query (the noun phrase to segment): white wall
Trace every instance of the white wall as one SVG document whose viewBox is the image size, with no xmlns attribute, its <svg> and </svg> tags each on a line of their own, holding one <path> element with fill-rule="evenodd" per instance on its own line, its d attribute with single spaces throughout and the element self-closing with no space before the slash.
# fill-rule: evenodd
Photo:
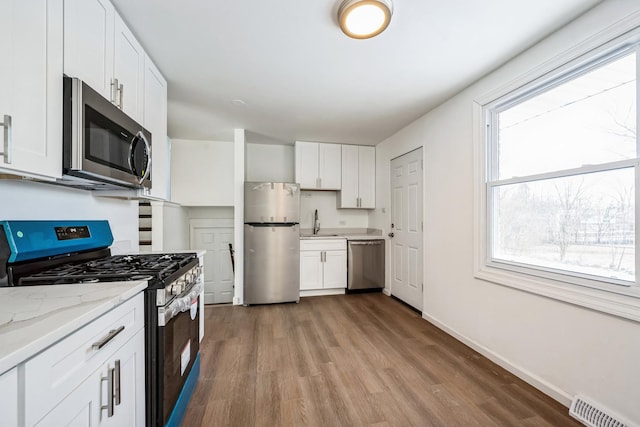
<svg viewBox="0 0 640 427">
<path fill-rule="evenodd" d="M 171 200 L 184 206 L 233 206 L 234 202 L 233 180 L 234 176 L 234 143 L 230 141 L 201 141 L 173 139 L 171 143 Z"/>
<path fill-rule="evenodd" d="M 95 197 L 90 191 L 74 189 L 29 181 L 17 180 L 0 180 L 0 220 L 70 220 L 105 219 L 109 221 L 114 238 L 112 253 L 138 251 L 138 202 L 111 198 Z"/>
<path fill-rule="evenodd" d="M 573 305 L 502 286 L 474 279 L 474 213 L 473 101 L 502 86 L 615 22 L 638 10 L 639 2 L 630 0 L 609 0 L 405 128 L 377 146 L 377 199 L 379 206 L 369 217 L 369 226 L 389 231 L 389 163 L 391 159 L 419 147 L 424 146 L 424 285 L 423 316 L 566 404 L 573 395 L 582 394 L 599 402 L 631 420 L 640 423 L 640 324 Z"/>
<path fill-rule="evenodd" d="M 234 219 L 234 207 L 188 207 L 188 219 Z"/>
<path fill-rule="evenodd" d="M 294 145 L 288 145 L 260 144 L 246 143 L 246 181 L 269 182 L 294 182 Z"/>
<path fill-rule="evenodd" d="M 152 202 L 153 210 L 153 227 L 156 227 L 156 223 L 162 227 L 162 236 L 161 247 L 155 248 L 155 240 L 153 241 L 155 250 L 169 251 L 174 250 L 184 250 L 190 248 L 188 208 L 175 204 L 169 203 L 157 202 L 159 208 L 156 208 L 154 202 Z"/>
<path fill-rule="evenodd" d="M 355 209 L 337 209 L 337 197 L 338 193 L 334 191 L 301 191 L 300 206 L 300 220 L 301 228 L 312 228 L 314 212 L 317 208 L 319 215 L 319 220 L 321 224 L 321 229 L 328 228 L 367 228 L 369 224 L 369 215 L 367 210 Z"/>
</svg>

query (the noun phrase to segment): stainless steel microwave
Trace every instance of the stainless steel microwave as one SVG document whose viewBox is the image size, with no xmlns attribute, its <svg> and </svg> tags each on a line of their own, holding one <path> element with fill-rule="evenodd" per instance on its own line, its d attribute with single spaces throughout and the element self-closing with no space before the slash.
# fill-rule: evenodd
<svg viewBox="0 0 640 427">
<path fill-rule="evenodd" d="M 63 177 L 59 184 L 90 189 L 111 189 L 124 187 L 137 188 L 151 188 L 151 133 L 101 95 L 79 79 L 64 76 L 63 93 Z"/>
</svg>

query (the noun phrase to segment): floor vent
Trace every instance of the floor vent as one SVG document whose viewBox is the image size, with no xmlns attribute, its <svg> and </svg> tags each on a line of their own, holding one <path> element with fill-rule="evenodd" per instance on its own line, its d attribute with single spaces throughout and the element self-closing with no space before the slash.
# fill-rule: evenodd
<svg viewBox="0 0 640 427">
<path fill-rule="evenodd" d="M 632 427 L 633 425 L 625 422 L 618 416 L 600 405 L 597 405 L 592 402 L 587 400 L 580 396 L 575 396 L 571 404 L 569 414 L 584 424 L 589 427 Z"/>
</svg>

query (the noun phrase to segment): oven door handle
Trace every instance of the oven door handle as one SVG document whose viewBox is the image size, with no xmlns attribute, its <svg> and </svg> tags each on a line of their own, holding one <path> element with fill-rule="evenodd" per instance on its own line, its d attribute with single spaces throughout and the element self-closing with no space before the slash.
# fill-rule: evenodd
<svg viewBox="0 0 640 427">
<path fill-rule="evenodd" d="M 167 325 L 172 318 L 181 313 L 190 310 L 193 302 L 203 291 L 205 285 L 201 282 L 197 283 L 185 294 L 176 298 L 166 306 L 158 308 L 158 326 L 163 327 Z"/>
</svg>

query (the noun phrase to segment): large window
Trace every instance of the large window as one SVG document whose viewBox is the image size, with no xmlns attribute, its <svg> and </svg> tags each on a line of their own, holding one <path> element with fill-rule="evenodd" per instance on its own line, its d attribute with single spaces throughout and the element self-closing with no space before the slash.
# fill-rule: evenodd
<svg viewBox="0 0 640 427">
<path fill-rule="evenodd" d="M 545 77 L 544 82 L 522 88 L 486 106 L 484 110 L 487 128 L 486 213 L 486 263 L 491 266 L 572 282 L 596 285 L 603 282 L 630 287 L 636 283 L 636 210 L 639 141 L 637 133 L 638 74 L 639 48 L 635 45 L 583 62 L 571 69 Z"/>
</svg>

